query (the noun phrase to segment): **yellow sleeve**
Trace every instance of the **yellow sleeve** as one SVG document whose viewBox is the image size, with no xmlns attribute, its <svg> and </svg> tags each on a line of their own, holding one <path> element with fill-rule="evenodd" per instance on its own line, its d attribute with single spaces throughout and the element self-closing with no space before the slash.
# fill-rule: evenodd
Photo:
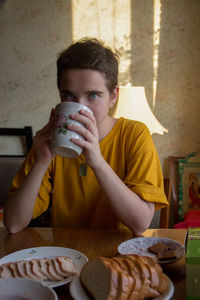
<svg viewBox="0 0 200 300">
<path fill-rule="evenodd" d="M 51 181 L 51 175 L 50 177 L 51 171 L 51 165 L 50 165 L 46 172 L 44 176 L 37 196 L 33 213 L 33 219 L 37 217 L 47 210 L 49 203 L 51 195 L 52 188 Z M 15 193 L 16 190 L 20 187 L 24 180 L 31 170 L 35 160 L 34 159 L 34 148 L 32 148 L 26 158 L 22 165 L 13 179 L 11 187 L 8 193 L 8 197 Z"/>
<path fill-rule="evenodd" d="M 143 199 L 155 203 L 155 210 L 159 209 L 168 205 L 166 197 L 164 193 L 164 188 L 163 177 L 159 159 L 158 155 L 148 128 L 143 124 L 138 123 L 137 134 L 134 131 L 134 135 L 130 138 L 130 142 L 128 154 L 127 174 L 125 180 L 125 184 L 132 190 L 136 193 Z"/>
</svg>

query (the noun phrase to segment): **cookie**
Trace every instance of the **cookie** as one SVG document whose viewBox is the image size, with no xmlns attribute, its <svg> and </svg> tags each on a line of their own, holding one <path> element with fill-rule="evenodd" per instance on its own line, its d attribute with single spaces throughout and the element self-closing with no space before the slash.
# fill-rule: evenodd
<svg viewBox="0 0 200 300">
<path fill-rule="evenodd" d="M 160 250 L 157 254 L 158 259 L 159 261 L 168 260 L 172 260 L 177 258 L 176 253 L 174 250 L 170 249 L 170 247 L 166 248 L 162 250 Z"/>
<path fill-rule="evenodd" d="M 149 252 L 151 252 L 155 254 L 157 254 L 162 250 L 166 248 L 169 248 L 167 245 L 161 242 L 159 242 L 147 248 Z"/>
</svg>

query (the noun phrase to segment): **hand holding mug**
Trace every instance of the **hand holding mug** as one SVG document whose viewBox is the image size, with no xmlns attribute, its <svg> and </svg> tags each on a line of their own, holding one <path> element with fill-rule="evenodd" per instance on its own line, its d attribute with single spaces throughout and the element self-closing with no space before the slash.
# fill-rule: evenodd
<svg viewBox="0 0 200 300">
<path fill-rule="evenodd" d="M 53 126 L 54 120 L 55 110 L 56 109 L 52 108 L 48 123 L 42 129 L 38 131 L 37 132 L 34 138 L 35 158 L 37 163 L 38 162 L 44 164 L 49 165 L 51 161 L 53 158 L 54 154 L 51 147 L 51 134 Z"/>
<path fill-rule="evenodd" d="M 91 110 L 87 106 L 74 102 L 62 102 L 57 105 L 55 109 L 55 120 L 54 120 L 52 133 L 51 140 L 52 138 L 51 144 L 54 152 L 58 155 L 65 157 L 73 158 L 80 155 L 83 150 L 83 148 L 75 144 L 71 141 L 72 138 L 79 139 L 83 140 L 84 138 L 78 133 L 67 128 L 69 124 L 74 124 L 83 127 L 85 126 L 80 122 L 72 119 L 69 117 L 73 114 L 78 114 L 80 110 L 85 110 L 93 114 Z"/>
</svg>

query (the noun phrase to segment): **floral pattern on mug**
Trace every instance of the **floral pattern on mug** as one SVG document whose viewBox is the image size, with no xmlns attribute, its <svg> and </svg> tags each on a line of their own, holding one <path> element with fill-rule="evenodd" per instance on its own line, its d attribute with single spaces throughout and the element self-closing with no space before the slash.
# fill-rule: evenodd
<svg viewBox="0 0 200 300">
<path fill-rule="evenodd" d="M 57 114 L 55 117 L 54 123 L 53 125 L 54 129 L 59 129 L 57 128 L 63 127 L 64 124 L 67 118 L 66 117 L 64 114 Z"/>
<path fill-rule="evenodd" d="M 62 134 L 61 133 L 65 135 L 67 134 L 67 130 L 68 122 L 66 122 L 67 118 L 64 114 L 57 114 L 54 121 L 53 128 L 55 129 L 59 129 L 58 132 L 58 134 Z"/>
</svg>

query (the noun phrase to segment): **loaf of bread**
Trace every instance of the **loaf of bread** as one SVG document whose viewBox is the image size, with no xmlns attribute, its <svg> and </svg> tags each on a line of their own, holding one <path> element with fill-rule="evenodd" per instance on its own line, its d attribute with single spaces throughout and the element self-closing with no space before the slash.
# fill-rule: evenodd
<svg viewBox="0 0 200 300">
<path fill-rule="evenodd" d="M 165 292 L 168 286 L 168 282 L 167 278 L 164 274 L 160 265 L 156 263 L 156 261 L 150 257 L 146 256 L 141 256 L 131 254 L 133 255 L 122 255 L 111 258 L 100 257 L 96 259 L 88 261 L 83 267 L 80 274 L 80 281 L 83 287 L 92 298 L 96 300 L 107 300 L 120 299 L 124 300 L 128 299 L 133 300 L 140 300 L 148 298 L 153 298 L 158 296 Z"/>
<path fill-rule="evenodd" d="M 9 262 L 4 264 L 0 266 L 0 278 L 11 278 L 15 277 L 28 278 L 38 281 L 43 281 L 47 280 L 54 281 L 60 281 L 72 276 L 77 276 L 79 273 L 71 258 L 64 256 L 60 256 L 50 259 L 45 258 L 39 259 L 26 260 L 22 260 L 15 262 Z"/>
</svg>

